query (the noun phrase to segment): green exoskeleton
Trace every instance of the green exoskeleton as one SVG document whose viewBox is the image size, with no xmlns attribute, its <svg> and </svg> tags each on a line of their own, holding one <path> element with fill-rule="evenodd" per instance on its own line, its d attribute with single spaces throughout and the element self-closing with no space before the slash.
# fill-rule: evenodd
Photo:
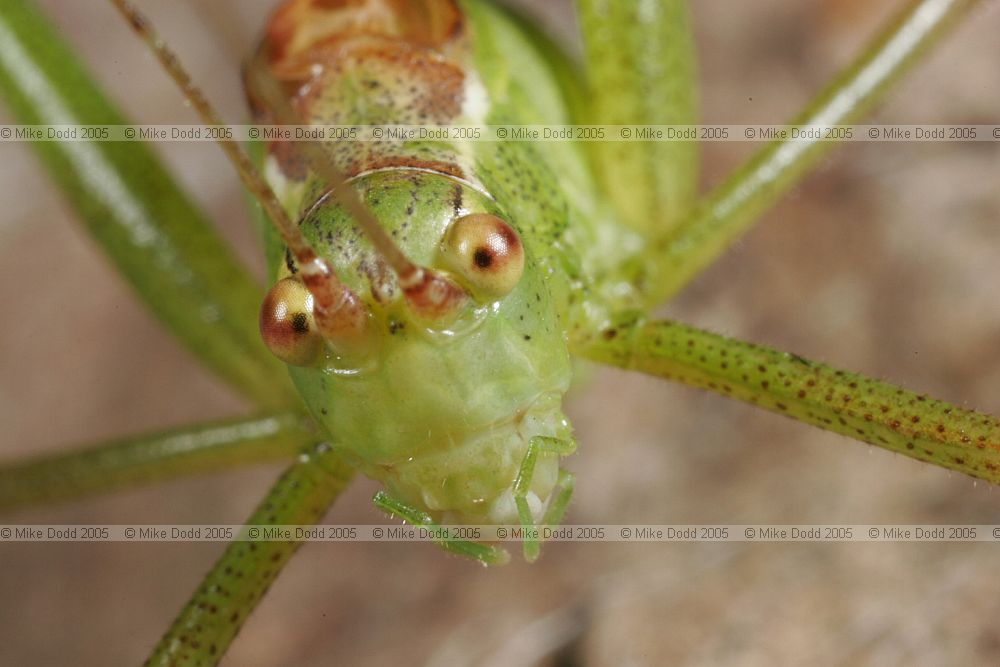
<svg viewBox="0 0 1000 667">
<path fill-rule="evenodd" d="M 450 133 L 444 140 L 268 142 L 255 169 L 233 141 L 221 143 L 270 219 L 264 232 L 272 282 L 258 316 L 264 342 L 286 365 L 311 417 L 304 425 L 285 367 L 261 351 L 255 318 L 261 294 L 140 142 L 39 143 L 37 148 L 99 241 L 162 321 L 208 365 L 269 412 L 258 416 L 149 436 L 0 471 L 0 504 L 7 507 L 92 492 L 170 475 L 298 455 L 249 522 L 269 525 L 317 522 L 357 469 L 384 484 L 378 506 L 413 523 L 558 523 L 574 485 L 559 461 L 576 447 L 562 407 L 576 356 L 691 384 L 913 457 L 993 481 L 1000 479 L 1000 427 L 995 419 L 793 355 L 736 341 L 646 314 L 712 261 L 832 146 L 821 141 L 778 141 L 768 145 L 702 202 L 694 202 L 697 149 L 695 142 L 492 142 Z M 694 124 L 692 47 L 686 9 L 678 0 L 635 3 L 589 0 L 576 3 L 585 45 L 581 64 L 574 61 L 525 20 L 484 0 L 291 0 L 279 8 L 245 74 L 257 119 L 272 124 L 484 126 L 502 124 Z M 0 12 L 0 92 L 23 123 L 124 123 L 27 0 L 8 0 Z M 287 541 L 231 545 L 153 654 L 155 664 L 214 663 L 299 542 Z M 957 18 L 976 3 L 969 0 L 915 0 L 846 72 L 793 121 L 837 125 L 855 120 Z M 209 124 L 219 119 L 148 24 L 122 0 L 114 0 Z M 489 564 L 503 560 L 505 552 L 485 545 L 448 541 L 445 547 Z M 538 556 L 538 540 L 527 539 L 525 556 Z"/>
<path fill-rule="evenodd" d="M 283 258 L 262 316 L 262 330 L 271 349 L 291 364 L 292 376 L 312 414 L 351 464 L 388 487 L 379 504 L 408 519 L 424 515 L 444 523 L 520 523 L 526 527 L 559 521 L 572 488 L 572 476 L 558 468 L 558 459 L 575 448 L 561 402 L 571 380 L 570 349 L 596 329 L 605 329 L 612 309 L 649 308 L 663 267 L 649 243 L 670 231 L 677 209 L 691 198 L 695 166 L 691 146 L 671 147 L 666 156 L 641 155 L 657 179 L 680 173 L 671 206 L 646 204 L 646 225 L 617 223 L 612 207 L 597 200 L 598 186 L 586 169 L 582 143 L 479 142 L 449 128 L 538 123 L 569 125 L 572 121 L 557 70 L 545 59 L 538 36 L 525 33 L 510 15 L 488 3 L 437 0 L 415 4 L 377 1 L 331 6 L 309 1 L 290 2 L 273 18 L 259 58 L 252 63 L 290 92 L 290 107 L 305 122 L 327 125 L 434 125 L 445 129 L 447 140 L 328 141 L 323 148 L 397 248 L 424 275 L 437 275 L 441 297 L 409 288 L 411 277 L 369 239 L 332 194 L 329 180 L 286 143 L 272 143 L 263 168 L 285 209 L 344 285 L 327 334 L 314 316 L 315 299 L 293 253 L 272 246 L 270 256 Z M 659 110 L 661 122 L 693 123 L 691 100 L 685 97 Z M 260 117 L 275 120 L 268 107 L 281 102 L 254 89 L 259 72 L 247 73 Z M 630 206 L 652 191 L 636 180 L 618 198 Z M 659 17 L 681 37 L 685 21 L 679 12 Z M 637 266 L 645 269 L 642 285 L 628 274 Z M 538 548 L 528 539 L 524 554 L 533 559 Z M 609 182 L 621 175 L 607 169 Z"/>
<path fill-rule="evenodd" d="M 315 312 L 320 299 L 294 252 L 272 247 L 269 254 L 284 258 L 262 313 L 262 331 L 271 349 L 291 364 L 292 377 L 314 417 L 328 432 L 332 447 L 354 466 L 387 485 L 379 504 L 410 520 L 426 515 L 441 523 L 558 523 L 568 499 L 572 477 L 558 469 L 558 459 L 575 448 L 561 402 L 571 380 L 569 329 L 583 324 L 584 308 L 596 309 L 590 262 L 580 262 L 580 240 L 594 238 L 598 218 L 579 213 L 595 205 L 567 197 L 566 192 L 593 193 L 582 169 L 559 170 L 583 161 L 571 142 L 543 148 L 526 143 L 503 144 L 460 139 L 450 141 L 327 142 L 322 146 L 395 247 L 383 252 L 331 194 L 329 180 L 285 143 L 272 144 L 263 168 L 285 209 L 318 254 L 329 261 L 342 289 L 324 325 Z M 569 123 L 554 75 L 537 50 L 505 13 L 486 4 L 445 1 L 417 3 L 372 2 L 330 7 L 314 2 L 289 2 L 273 19 L 255 66 L 291 92 L 291 107 L 304 121 L 326 125 L 436 125 L 442 127 L 534 122 Z M 258 72 L 247 75 L 263 120 L 277 101 L 253 89 Z M 526 541 L 526 556 L 535 557 L 534 540 Z"/>
</svg>

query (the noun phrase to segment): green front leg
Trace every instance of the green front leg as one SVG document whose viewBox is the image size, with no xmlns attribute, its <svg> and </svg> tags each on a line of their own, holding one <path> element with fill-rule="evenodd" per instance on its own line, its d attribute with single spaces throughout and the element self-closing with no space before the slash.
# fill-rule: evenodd
<svg viewBox="0 0 1000 667">
<path fill-rule="evenodd" d="M 203 581 L 145 664 L 158 667 L 205 667 L 218 664 L 241 627 L 301 543 L 297 541 L 239 541 L 231 544 Z M 326 445 L 320 445 L 304 454 L 285 472 L 246 523 L 258 525 L 304 525 L 317 523 L 352 478 L 353 470 L 342 463 Z"/>
<path fill-rule="evenodd" d="M 580 347 L 580 353 L 594 361 L 670 379 L 744 401 L 809 424 L 902 454 L 1000 484 L 1000 419 L 960 407 L 874 379 L 804 359 L 796 355 L 732 339 L 670 321 L 647 323 L 627 317 Z"/>
<path fill-rule="evenodd" d="M 227 469 L 235 466 L 292 459 L 296 452 L 319 439 L 316 428 L 308 418 L 298 413 L 274 413 L 193 426 L 135 437 L 53 456 L 43 457 L 0 468 L 0 511 L 43 503 L 63 501 L 184 476 Z"/>
<path fill-rule="evenodd" d="M 682 0 L 645 0 L 641 2 L 617 0 L 577 0 L 577 9 L 584 40 L 589 113 L 583 122 L 618 125 L 645 124 L 691 125 L 696 123 L 696 77 L 693 40 L 686 3 Z M 657 238 L 666 236 L 692 204 L 697 188 L 698 142 L 607 142 L 589 143 L 594 168 L 617 212 L 621 222 Z"/>
</svg>

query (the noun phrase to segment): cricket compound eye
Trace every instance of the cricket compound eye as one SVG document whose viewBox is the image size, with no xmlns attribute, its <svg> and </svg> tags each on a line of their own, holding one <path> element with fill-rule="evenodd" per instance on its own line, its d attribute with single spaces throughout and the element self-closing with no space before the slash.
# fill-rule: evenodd
<svg viewBox="0 0 1000 667">
<path fill-rule="evenodd" d="M 324 345 L 324 340 L 316 325 L 313 312 L 313 296 L 303 284 L 294 278 L 285 278 L 275 284 L 267 294 L 261 308 L 259 321 L 262 338 L 272 353 L 287 364 L 298 366 L 308 366 L 317 362 Z"/>
<path fill-rule="evenodd" d="M 475 295 L 487 298 L 500 298 L 512 291 L 522 277 L 524 269 L 524 250 L 517 232 L 505 221 L 491 214 L 478 213 L 464 216 L 454 221 L 446 234 L 443 246 L 443 253 L 450 269 L 456 273 Z"/>
</svg>

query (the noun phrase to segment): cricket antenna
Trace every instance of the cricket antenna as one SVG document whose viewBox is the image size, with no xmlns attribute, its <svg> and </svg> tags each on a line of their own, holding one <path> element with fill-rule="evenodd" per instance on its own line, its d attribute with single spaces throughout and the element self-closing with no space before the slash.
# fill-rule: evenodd
<svg viewBox="0 0 1000 667">
<path fill-rule="evenodd" d="M 319 257 L 287 214 L 270 187 L 235 141 L 223 138 L 223 133 L 218 133 L 216 141 L 236 169 L 241 180 L 251 194 L 260 204 L 297 262 L 300 276 L 312 297 L 315 322 L 320 334 L 330 342 L 362 340 L 368 331 L 369 310 L 354 292 L 339 280 L 329 262 Z M 156 34 L 147 18 L 126 0 L 110 0 L 135 31 L 144 41 L 165 70 L 175 82 L 207 126 L 223 126 L 221 118 L 191 78 L 176 56 Z"/>
<path fill-rule="evenodd" d="M 424 317 L 435 319 L 454 311 L 469 297 L 460 287 L 436 271 L 414 264 L 401 250 L 362 201 L 322 144 L 314 140 L 300 140 L 295 142 L 296 148 L 314 170 L 327 182 L 332 198 L 346 210 L 370 240 L 376 250 L 393 270 L 411 308 Z M 246 83 L 254 95 L 265 104 L 268 111 L 280 125 L 301 125 L 304 121 L 295 111 L 278 83 L 270 74 L 266 50 L 261 48 L 245 71 Z"/>
</svg>

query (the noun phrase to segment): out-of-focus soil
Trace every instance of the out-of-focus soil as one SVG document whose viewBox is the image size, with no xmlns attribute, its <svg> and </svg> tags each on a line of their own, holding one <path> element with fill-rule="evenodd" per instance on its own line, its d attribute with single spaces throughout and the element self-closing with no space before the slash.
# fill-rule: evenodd
<svg viewBox="0 0 1000 667">
<path fill-rule="evenodd" d="M 273 588 L 226 658 L 225 665 L 551 664 L 551 646 L 572 637 L 573 665 L 735 664 L 975 664 L 1000 662 L 998 547 L 993 544 L 551 544 L 537 564 L 485 570 L 424 544 L 307 544 Z M 1000 413 L 1000 260 L 1000 153 L 995 143 L 853 143 L 840 148 L 736 247 L 664 311 L 672 317 L 886 378 L 994 414 Z M 603 370 L 569 405 L 582 446 L 568 464 L 578 479 L 571 523 L 857 523 L 984 524 L 1000 517 L 1000 495 L 984 484 L 683 387 Z M 0 453 L 6 459 L 59 450 L 77 443 L 235 414 L 246 406 L 204 373 L 144 313 L 81 231 L 26 146 L 0 146 L 0 299 L 7 324 L 0 329 Z M 139 663 L 222 549 L 222 544 L 28 544 L 0 545 L 0 663 L 8 665 L 115 665 Z M 892 10 L 893 2 L 703 0 L 695 4 L 704 122 L 777 123 L 789 118 L 852 54 Z M 885 122 L 996 123 L 1000 106 L 996 5 L 962 27 L 874 116 Z M 177 482 L 18 514 L 10 520 L 35 523 L 236 523 L 246 517 L 279 469 L 267 467 Z M 124 26 L 103 3 L 44 1 L 133 118 L 149 123 L 196 122 L 175 91 Z M 235 49 L 246 50 L 271 1 L 241 0 L 238 14 L 208 24 L 184 2 L 142 2 L 230 120 L 244 118 Z M 158 147 L 248 260 L 260 266 L 236 179 L 213 145 L 171 143 Z M 359 480 L 327 517 L 333 523 L 369 523 L 382 520 L 369 505 L 373 484 Z M 703 171 L 706 189 L 751 153 L 754 143 L 706 144 Z M 543 11 L 557 31 L 572 34 L 565 2 L 551 2 Z"/>
</svg>

